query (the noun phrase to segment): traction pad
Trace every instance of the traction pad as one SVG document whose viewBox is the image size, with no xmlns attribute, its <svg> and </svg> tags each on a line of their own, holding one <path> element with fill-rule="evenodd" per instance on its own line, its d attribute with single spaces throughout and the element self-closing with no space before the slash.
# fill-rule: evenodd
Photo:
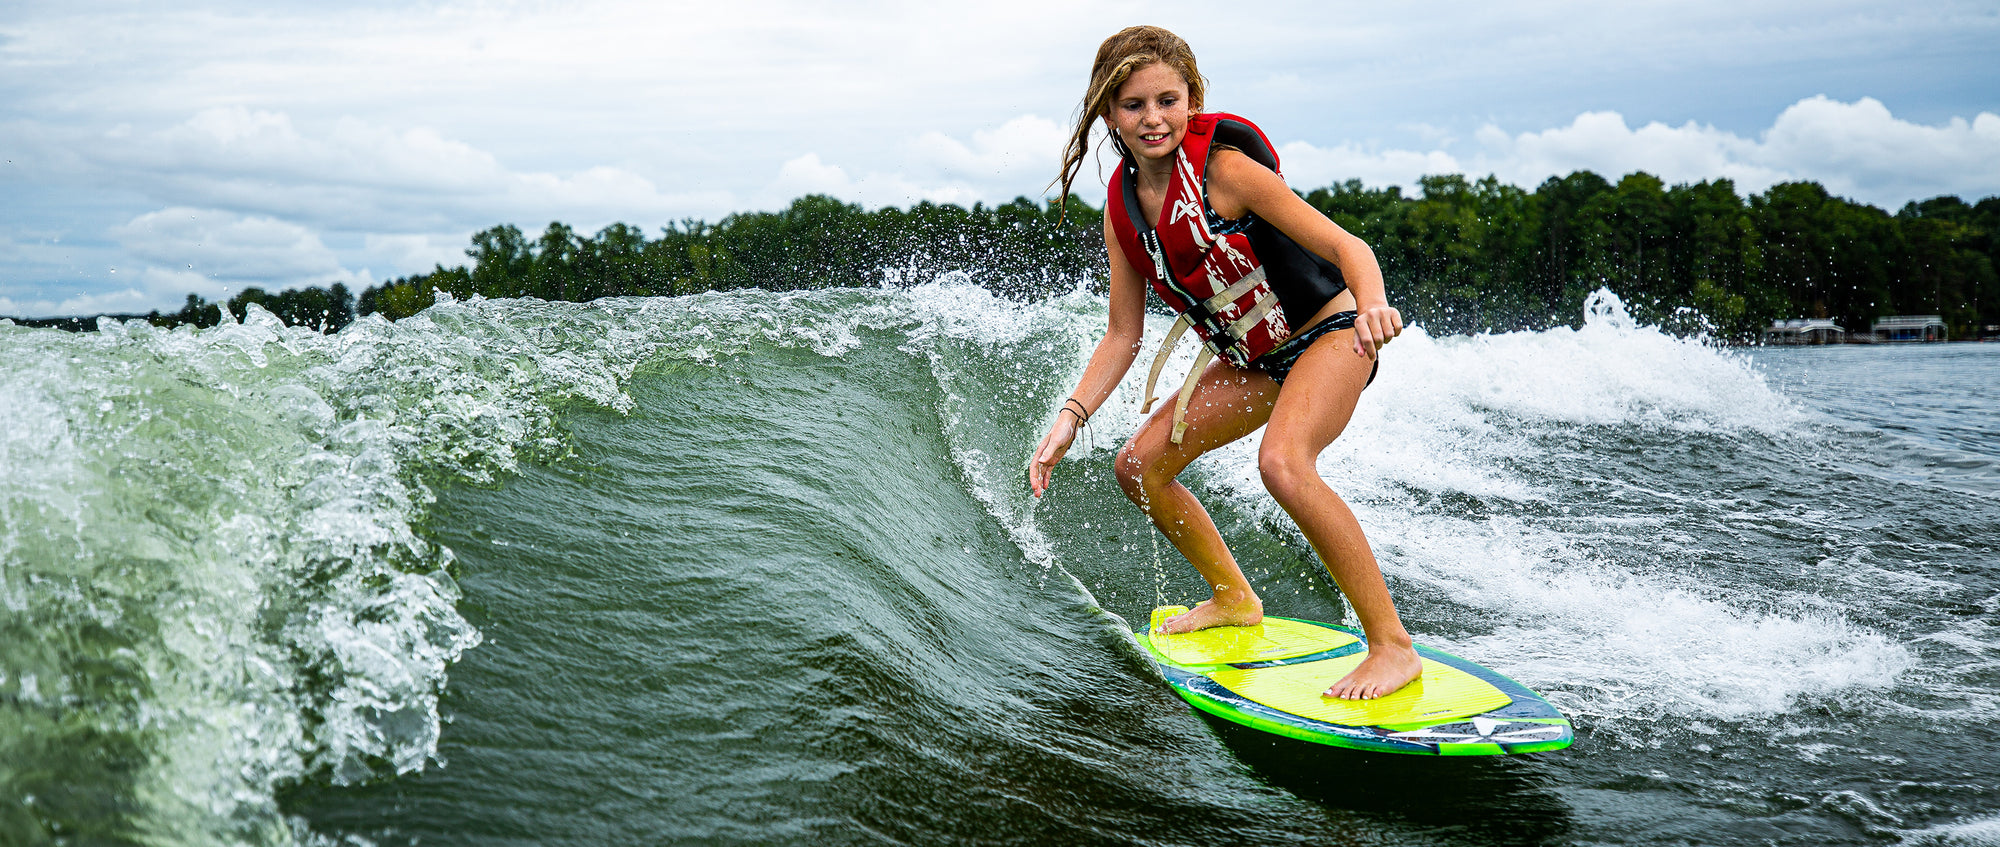
<svg viewBox="0 0 2000 847">
<path fill-rule="evenodd" d="M 1207 678 L 1244 699 L 1305 719 L 1352 727 L 1381 727 L 1395 732 L 1417 730 L 1484 714 L 1511 704 L 1513 699 L 1486 681 L 1443 662 L 1426 659 L 1421 677 L 1394 693 L 1374 700 L 1345 700 L 1323 697 L 1323 691 L 1364 661 L 1365 647 L 1359 638 L 1343 630 L 1304 621 L 1268 617 L 1259 625 L 1216 627 L 1185 634 L 1163 635 L 1156 630 L 1166 618 L 1186 610 L 1184 606 L 1155 608 L 1147 635 L 1151 647 L 1164 661 Z"/>
</svg>

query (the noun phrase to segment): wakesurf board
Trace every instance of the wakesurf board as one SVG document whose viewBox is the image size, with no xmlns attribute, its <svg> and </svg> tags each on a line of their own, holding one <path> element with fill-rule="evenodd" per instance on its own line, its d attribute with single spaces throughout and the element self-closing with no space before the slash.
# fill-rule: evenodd
<svg viewBox="0 0 2000 847">
<path fill-rule="evenodd" d="M 1421 677 L 1396 692 L 1373 700 L 1341 700 L 1321 694 L 1365 659 L 1366 643 L 1360 631 L 1336 624 L 1268 616 L 1259 625 L 1217 627 L 1184 634 L 1159 634 L 1160 623 L 1187 607 L 1171 606 L 1154 609 L 1148 629 L 1136 634 L 1175 691 L 1194 708 L 1242 725 L 1289 738 L 1366 751 L 1449 756 L 1487 756 L 1552 751 L 1570 746 L 1574 731 L 1568 719 L 1540 695 L 1496 671 L 1460 657 L 1418 645 L 1424 668 Z"/>
</svg>

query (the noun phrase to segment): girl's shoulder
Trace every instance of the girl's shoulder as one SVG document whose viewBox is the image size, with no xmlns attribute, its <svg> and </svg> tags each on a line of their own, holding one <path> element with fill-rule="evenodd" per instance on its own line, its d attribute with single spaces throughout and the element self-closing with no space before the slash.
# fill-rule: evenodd
<svg viewBox="0 0 2000 847">
<path fill-rule="evenodd" d="M 1211 180 L 1219 173 L 1226 177 L 1241 177 L 1248 176 L 1254 178 L 1268 175 L 1273 178 L 1279 177 L 1273 170 L 1247 153 L 1233 146 L 1218 144 L 1211 148 L 1207 168 Z"/>
<path fill-rule="evenodd" d="M 1207 194 L 1211 207 L 1224 218 L 1233 220 L 1242 218 L 1262 200 L 1280 193 L 1289 194 L 1290 190 L 1279 175 L 1257 160 L 1235 148 L 1218 146 L 1211 151 L 1206 172 Z"/>
</svg>

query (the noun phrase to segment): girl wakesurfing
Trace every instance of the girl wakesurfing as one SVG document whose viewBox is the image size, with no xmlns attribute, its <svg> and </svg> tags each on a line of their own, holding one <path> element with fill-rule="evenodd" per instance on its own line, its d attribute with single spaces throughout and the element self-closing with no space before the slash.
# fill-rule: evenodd
<svg viewBox="0 0 2000 847">
<path fill-rule="evenodd" d="M 1181 315 L 1152 367 L 1147 404 L 1168 351 L 1183 330 L 1194 329 L 1205 348 L 1178 394 L 1151 414 L 1118 453 L 1114 467 L 1121 487 L 1213 588 L 1212 597 L 1159 627 L 1167 634 L 1261 622 L 1264 608 L 1203 507 L 1175 477 L 1199 456 L 1265 428 L 1257 464 L 1268 491 L 1297 524 L 1357 613 L 1369 646 L 1366 660 L 1324 693 L 1342 699 L 1373 699 L 1394 692 L 1420 675 L 1422 667 L 1358 520 L 1316 471 L 1317 456 L 1344 430 L 1378 365 L 1377 354 L 1404 326 L 1399 312 L 1387 303 L 1382 275 L 1370 247 L 1297 197 L 1280 178 L 1273 148 L 1254 125 L 1234 115 L 1203 112 L 1205 84 L 1188 43 L 1158 26 L 1122 29 L 1100 45 L 1059 179 L 1066 200 L 1089 146 L 1093 124 L 1101 119 L 1122 159 L 1110 183 L 1104 218 L 1110 268 L 1108 330 L 1029 463 L 1030 488 L 1040 498 L 1080 427 L 1109 396 L 1138 356 L 1148 284 Z"/>
</svg>

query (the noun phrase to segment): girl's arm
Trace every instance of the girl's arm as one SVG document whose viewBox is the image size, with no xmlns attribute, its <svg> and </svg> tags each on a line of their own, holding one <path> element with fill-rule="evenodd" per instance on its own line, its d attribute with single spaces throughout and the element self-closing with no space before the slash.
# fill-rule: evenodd
<svg viewBox="0 0 2000 847">
<path fill-rule="evenodd" d="M 1143 281 L 1124 255 L 1116 239 L 1107 210 L 1104 225 L 1104 236 L 1110 261 L 1108 326 L 1070 397 L 1083 404 L 1087 412 L 1094 413 L 1108 398 L 1137 356 L 1144 329 L 1145 290 Z M 1078 425 L 1077 415 L 1058 412 L 1048 432 L 1037 447 L 1029 466 L 1029 482 L 1034 496 L 1039 497 L 1049 487 L 1052 468 L 1063 456 L 1074 439 Z"/>
<path fill-rule="evenodd" d="M 1401 314 L 1387 303 L 1383 277 L 1371 247 L 1327 218 L 1292 191 L 1275 172 L 1236 150 L 1215 150 L 1208 164 L 1208 198 L 1212 207 L 1225 218 L 1235 219 L 1252 212 L 1303 246 L 1338 266 L 1356 301 L 1355 353 L 1369 358 L 1404 328 Z"/>
</svg>

